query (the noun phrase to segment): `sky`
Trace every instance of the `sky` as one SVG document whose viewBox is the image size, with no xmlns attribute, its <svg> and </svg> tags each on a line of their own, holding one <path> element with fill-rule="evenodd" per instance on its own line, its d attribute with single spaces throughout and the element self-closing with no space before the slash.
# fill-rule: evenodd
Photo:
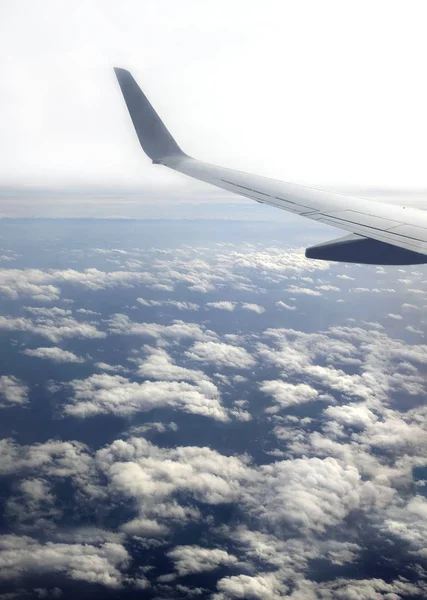
<svg viewBox="0 0 427 600">
<path fill-rule="evenodd" d="M 153 0 L 116 2 L 45 1 L 42 9 L 33 1 L 3 1 L 0 5 L 0 49 L 2 56 L 0 131 L 0 186 L 9 199 L 10 188 L 66 189 L 144 189 L 144 200 L 160 190 L 175 200 L 182 190 L 203 198 L 207 187 L 151 165 L 139 147 L 112 71 L 113 65 L 130 69 L 186 153 L 207 161 L 288 181 L 334 188 L 370 188 L 425 189 L 424 142 L 427 136 L 425 66 L 427 43 L 424 33 L 425 2 L 365 1 L 345 3 L 335 0 L 290 2 L 286 1 L 219 0 L 193 1 Z M 41 213 L 50 214 L 39 198 L 34 200 Z M 28 214 L 28 205 L 16 203 L 17 212 Z"/>
</svg>

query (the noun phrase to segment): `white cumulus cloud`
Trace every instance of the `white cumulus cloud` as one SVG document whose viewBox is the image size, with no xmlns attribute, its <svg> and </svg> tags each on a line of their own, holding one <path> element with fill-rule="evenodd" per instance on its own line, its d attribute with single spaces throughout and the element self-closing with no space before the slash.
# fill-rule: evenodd
<svg viewBox="0 0 427 600">
<path fill-rule="evenodd" d="M 185 354 L 192 360 L 237 368 L 247 368 L 254 365 L 255 361 L 251 355 L 243 348 L 220 342 L 196 342 Z"/>
<path fill-rule="evenodd" d="M 37 348 L 24 350 L 23 353 L 29 356 L 49 360 L 55 363 L 79 363 L 84 362 L 84 359 L 78 356 L 72 352 L 64 350 L 58 347 L 39 347 Z"/>
<path fill-rule="evenodd" d="M 9 375 L 0 376 L 0 406 L 4 407 L 14 405 L 25 405 L 28 401 L 28 386 L 16 377 Z"/>
</svg>

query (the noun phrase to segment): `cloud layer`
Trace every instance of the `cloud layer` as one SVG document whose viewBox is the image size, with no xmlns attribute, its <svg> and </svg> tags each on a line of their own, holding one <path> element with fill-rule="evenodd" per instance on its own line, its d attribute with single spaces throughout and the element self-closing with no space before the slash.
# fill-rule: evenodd
<svg viewBox="0 0 427 600">
<path fill-rule="evenodd" d="M 291 599 L 422 598 L 426 596 L 425 497 L 427 434 L 424 402 L 427 355 L 423 340 L 425 321 L 423 272 L 412 269 L 391 271 L 309 263 L 300 251 L 270 243 L 264 244 L 215 244 L 211 246 L 139 249 L 131 242 L 124 246 L 68 251 L 64 269 L 4 269 L 2 299 L 5 307 L 0 325 L 5 347 L 5 371 L 0 380 L 0 399 L 6 435 L 0 442 L 0 473 L 5 490 L 3 516 L 9 528 L 0 538 L 0 585 L 52 577 L 60 580 L 66 597 L 70 582 L 102 586 L 119 594 L 144 592 L 154 597 Z M 13 414 L 25 414 L 31 427 L 15 432 Z M 380 568 L 389 564 L 388 576 Z M 78 261 L 71 269 L 67 259 Z"/>
</svg>

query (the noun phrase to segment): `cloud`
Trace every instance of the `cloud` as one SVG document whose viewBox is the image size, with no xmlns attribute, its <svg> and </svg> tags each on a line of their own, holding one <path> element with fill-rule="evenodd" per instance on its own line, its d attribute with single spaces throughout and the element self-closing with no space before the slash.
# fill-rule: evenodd
<svg viewBox="0 0 427 600">
<path fill-rule="evenodd" d="M 101 314 L 101 313 L 88 309 L 83 308 L 79 308 L 75 310 L 78 313 L 87 315 L 92 316 L 100 316 Z"/>
<path fill-rule="evenodd" d="M 334 291 L 339 292 L 340 290 L 341 289 L 336 286 L 334 286 L 330 284 L 323 284 L 315 287 L 318 289 L 324 291 Z"/>
<path fill-rule="evenodd" d="M 248 368 L 254 365 L 255 361 L 247 351 L 243 348 L 230 345 L 225 343 L 209 341 L 210 342 L 197 342 L 186 352 L 186 356 L 192 360 L 238 368 Z"/>
<path fill-rule="evenodd" d="M 230 312 L 235 310 L 236 304 L 235 302 L 225 301 L 217 301 L 215 302 L 210 302 L 206 303 L 206 307 L 208 308 L 212 308 L 225 311 L 229 311 Z"/>
<path fill-rule="evenodd" d="M 22 270 L 16 269 L 2 269 L 0 272 L 0 293 L 12 299 L 17 299 L 23 297 L 30 297 L 37 301 L 48 302 L 56 300 L 60 297 L 60 289 L 51 283 L 43 271 L 35 269 Z"/>
<path fill-rule="evenodd" d="M 417 310 L 415 311 L 421 310 L 421 308 L 420 306 L 408 303 L 403 303 L 402 305 L 402 309 L 405 310 Z"/>
<path fill-rule="evenodd" d="M 0 293 L 14 300 L 23 297 L 29 297 L 36 301 L 51 302 L 60 298 L 62 284 L 76 286 L 92 291 L 96 291 L 121 287 L 131 288 L 142 284 L 153 285 L 158 283 L 153 275 L 147 272 L 121 271 L 101 271 L 95 268 L 89 268 L 82 271 L 72 269 L 60 270 L 50 269 L 46 270 L 36 269 L 0 269 Z"/>
<path fill-rule="evenodd" d="M 315 400 L 319 397 L 318 391 L 312 387 L 306 384 L 292 384 L 277 380 L 272 380 L 270 381 L 265 381 L 260 384 L 261 391 L 272 396 L 273 396 L 275 402 L 279 404 L 280 408 L 285 408 L 291 406 L 308 402 Z M 268 412 L 272 412 L 276 410 L 268 409 Z"/>
<path fill-rule="evenodd" d="M 233 566 L 238 562 L 237 558 L 233 555 L 222 549 L 209 549 L 194 545 L 178 546 L 166 554 L 174 561 L 175 569 L 180 576 L 182 576 L 214 570 L 220 566 Z"/>
<path fill-rule="evenodd" d="M 42 317 L 36 318 L 33 320 L 23 317 L 8 317 L 0 316 L 0 330 L 7 331 L 20 331 L 27 332 L 44 337 L 55 343 L 65 339 L 76 337 L 90 339 L 101 339 L 106 337 L 105 333 L 97 329 L 96 326 L 85 322 L 81 323 L 70 317 L 58 317 L 50 319 Z"/>
<path fill-rule="evenodd" d="M 321 296 L 321 292 L 314 290 L 310 288 L 305 288 L 293 285 L 290 286 L 286 288 L 286 292 L 287 291 L 292 294 L 300 294 L 314 296 Z"/>
<path fill-rule="evenodd" d="M 319 261 L 307 261 L 300 249 L 290 249 L 277 246 L 271 246 L 260 249 L 246 244 L 243 250 L 234 244 L 230 246 L 218 243 L 213 252 L 208 252 L 206 248 L 190 248 L 186 247 L 176 252 L 171 256 L 167 254 L 150 263 L 150 268 L 155 281 L 166 287 L 173 287 L 178 284 L 185 284 L 190 291 L 196 293 L 205 293 L 226 287 L 241 291 L 260 293 L 265 293 L 266 289 L 262 287 L 262 283 L 280 282 L 286 280 L 291 276 L 300 276 L 307 272 L 324 271 L 329 269 L 328 263 Z M 170 302 L 158 300 L 154 301 L 142 299 L 143 303 L 147 303 L 153 306 L 160 302 Z M 256 285 L 252 279 L 255 274 L 257 278 Z M 152 287 L 154 282 L 145 284 Z"/>
<path fill-rule="evenodd" d="M 11 262 L 17 259 L 19 255 L 16 254 L 12 251 L 8 250 L 7 252 L 11 253 L 9 254 L 4 254 L 0 255 L 0 262 Z"/>
<path fill-rule="evenodd" d="M 377 600 L 399 600 L 405 597 L 423 597 L 427 589 L 423 581 L 416 585 L 408 581 L 397 579 L 387 582 L 380 578 L 364 579 L 351 579 L 339 578 L 335 581 L 322 583 L 315 586 L 311 583 L 310 585 L 312 593 L 318 593 L 325 597 L 334 600 L 366 600 L 374 599 Z"/>
<path fill-rule="evenodd" d="M 249 303 L 243 303 L 241 308 L 245 310 L 246 310 L 260 314 L 264 313 L 266 309 L 262 306 L 257 304 Z"/>
<path fill-rule="evenodd" d="M 40 347 L 33 349 L 27 349 L 23 351 L 25 355 L 42 359 L 46 359 L 58 364 L 63 363 L 79 363 L 84 362 L 84 359 L 69 351 L 64 350 L 58 347 Z"/>
<path fill-rule="evenodd" d="M 232 264 L 234 270 L 247 269 L 252 269 L 266 273 L 278 275 L 287 273 L 292 274 L 299 274 L 306 272 L 324 271 L 329 269 L 330 265 L 321 261 L 310 261 L 305 258 L 302 250 L 296 249 L 287 249 L 271 246 L 260 250 L 247 250 L 243 252 L 236 250 L 229 251 L 226 255 L 223 253 L 218 254 L 218 262 L 228 266 Z"/>
<path fill-rule="evenodd" d="M 324 415 L 330 419 L 343 425 L 360 428 L 364 428 L 372 425 L 378 418 L 372 411 L 362 404 L 356 404 L 352 405 L 330 406 L 324 410 Z"/>
<path fill-rule="evenodd" d="M 164 349 L 156 348 L 145 346 L 148 357 L 140 363 L 137 372 L 139 376 L 149 379 L 172 381 L 192 381 L 196 382 L 209 381 L 209 379 L 202 371 L 185 368 L 173 364 L 172 359 Z"/>
<path fill-rule="evenodd" d="M 141 336 L 133 339 L 115 338 L 115 349 L 130 348 L 128 367 L 100 362 L 94 365 L 105 372 L 82 376 L 60 386 L 63 415 L 111 414 L 129 417 L 129 423 L 115 441 L 94 450 L 76 442 L 53 441 L 23 446 L 9 439 L 0 443 L 0 469 L 17 479 L 4 507 L 9 524 L 25 535 L 37 537 L 38 544 L 102 547 L 107 543 L 117 544 L 130 553 L 141 548 L 167 552 L 176 569 L 156 581 L 157 572 L 144 572 L 153 580 L 157 596 L 197 593 L 190 583 L 181 590 L 173 583 L 177 577 L 206 572 L 210 583 L 219 577 L 216 598 L 291 597 L 300 600 L 321 595 L 327 598 L 414 595 L 422 584 L 374 578 L 359 581 L 343 576 L 347 563 L 356 573 L 367 546 L 365 531 L 376 541 L 396 541 L 403 567 L 423 564 L 425 551 L 424 484 L 412 478 L 416 468 L 425 466 L 427 412 L 424 407 L 426 350 L 423 344 L 410 344 L 397 338 L 391 317 L 382 321 L 394 334 L 363 318 L 316 332 L 280 328 L 242 332 L 234 328 L 221 335 L 207 329 L 206 323 L 188 323 L 183 320 L 158 323 L 138 322 L 138 317 L 119 314 L 100 324 L 89 321 L 97 330 L 108 326 L 110 334 Z M 186 249 L 178 255 L 184 264 L 190 256 L 192 282 L 179 279 L 181 272 L 190 278 L 190 271 L 163 256 L 159 280 L 195 285 L 199 271 L 229 299 L 229 287 L 252 286 L 249 301 L 271 283 L 278 299 L 284 287 L 306 273 L 280 266 L 274 255 L 270 269 L 227 262 L 230 247 L 222 247 L 213 265 L 208 251 Z M 188 416 L 173 425 L 170 409 L 215 418 L 218 430 L 235 434 L 238 446 L 223 447 L 220 436 L 206 435 L 207 448 L 193 446 L 190 430 L 199 420 Z M 56 307 L 27 307 L 25 321 L 41 327 L 93 319 L 92 314 Z M 136 585 L 136 561 L 116 566 L 118 585 Z M 99 529 L 111 525 L 114 514 L 114 531 L 81 531 L 81 515 L 99 514 Z M 159 309 L 187 310 L 166 300 L 141 301 L 132 315 L 144 314 L 146 304 Z M 200 528 L 199 546 L 183 546 L 186 527 Z M 266 430 L 260 447 L 251 435 L 251 416 Z M 242 366 L 250 380 L 242 380 L 221 367 Z M 342 533 L 357 518 L 361 526 L 351 541 Z M 265 395 L 263 405 L 270 404 L 266 412 L 254 403 L 258 384 Z M 330 285 L 315 275 L 301 286 Z M 327 575 L 320 581 L 315 577 L 319 558 Z M 220 504 L 234 518 L 218 521 Z M 380 560 L 393 561 L 393 553 L 385 549 Z M 157 270 L 155 253 L 146 258 Z M 71 495 L 64 506 L 64 485 Z M 141 573 L 139 586 L 150 585 Z M 234 309 L 247 310 L 240 299 Z M 153 422 L 144 422 L 153 407 Z M 68 566 L 54 573 L 69 574 Z M 131 306 L 137 294 L 130 289 Z M 43 345 L 28 352 L 44 352 Z M 64 514 L 67 519 L 67 530 L 62 529 Z M 198 595 L 216 593 L 206 589 Z M 331 278 L 339 267 L 332 266 Z"/>
<path fill-rule="evenodd" d="M 0 407 L 5 407 L 15 405 L 25 405 L 28 401 L 28 393 L 29 391 L 28 386 L 16 377 L 4 375 L 0 377 Z"/>
<path fill-rule="evenodd" d="M 217 585 L 218 593 L 212 596 L 212 600 L 219 600 L 244 599 L 250 598 L 254 600 L 281 600 L 289 590 L 288 586 L 282 583 L 272 574 L 265 573 L 253 576 L 243 574 L 220 579 Z"/>
<path fill-rule="evenodd" d="M 67 317 L 72 315 L 72 311 L 68 309 L 64 309 L 57 307 L 52 307 L 48 308 L 42 307 L 35 307 L 25 306 L 24 310 L 38 317 L 54 318 L 57 317 Z"/>
<path fill-rule="evenodd" d="M 120 544 L 124 541 L 125 537 L 122 532 L 113 531 L 92 525 L 79 525 L 75 527 L 59 528 L 53 533 L 52 538 L 53 540 L 65 543 L 91 544 L 95 545 L 107 542 L 120 543 Z"/>
<path fill-rule="evenodd" d="M 131 438 L 126 441 L 118 440 L 97 452 L 96 462 L 107 482 L 106 492 L 113 497 L 133 499 L 139 512 L 138 518 L 148 519 L 171 525 L 185 523 L 189 518 L 197 520 L 201 517 L 193 506 L 194 500 L 204 503 L 215 505 L 238 501 L 241 496 L 241 482 L 247 475 L 246 457 L 225 456 L 216 451 L 206 447 L 181 446 L 174 448 L 161 448 L 142 438 Z M 179 493 L 180 505 L 175 501 Z"/>
<path fill-rule="evenodd" d="M 278 301 L 277 303 L 276 301 L 276 306 L 280 309 L 290 310 L 291 311 L 296 310 L 296 307 L 287 304 L 282 301 Z"/>
<path fill-rule="evenodd" d="M 194 339 L 203 341 L 217 338 L 215 333 L 196 323 L 189 323 L 179 320 L 174 320 L 171 325 L 163 325 L 156 323 L 141 323 L 131 321 L 127 315 L 116 313 L 109 321 L 109 331 L 114 334 L 133 335 L 138 335 L 158 339 L 163 338 L 167 340 L 180 339 Z"/>
<path fill-rule="evenodd" d="M 424 331 L 422 330 L 409 325 L 405 327 L 406 330 L 412 333 L 413 333 L 424 336 Z"/>
<path fill-rule="evenodd" d="M 242 524 L 235 527 L 229 527 L 227 533 L 239 550 L 241 561 L 245 563 L 248 569 L 259 572 L 261 567 L 270 571 L 274 571 L 275 578 L 279 581 L 285 581 L 302 579 L 301 573 L 309 571 L 309 562 L 317 559 L 328 560 L 330 569 L 334 564 L 340 566 L 354 562 L 358 558 L 361 548 L 358 544 L 348 541 L 339 541 L 330 537 L 326 539 L 312 535 L 306 537 L 285 535 L 282 529 L 270 532 L 256 528 L 250 528 L 246 525 Z"/>
<path fill-rule="evenodd" d="M 217 387 L 211 382 L 205 379 L 192 384 L 181 381 L 146 381 L 142 383 L 131 381 L 122 376 L 103 373 L 92 375 L 86 379 L 70 381 L 69 385 L 72 391 L 72 396 L 69 403 L 65 404 L 63 409 L 65 414 L 82 418 L 100 414 L 115 414 L 123 416 L 130 415 L 140 412 L 145 412 L 163 407 L 169 407 L 189 413 L 198 414 L 221 421 L 227 421 L 229 417 L 222 405 Z"/>
<path fill-rule="evenodd" d="M 142 425 L 138 426 L 134 426 L 129 429 L 127 433 L 129 437 L 136 437 L 139 435 L 143 435 L 152 431 L 159 433 L 163 433 L 169 431 L 178 431 L 178 425 L 172 421 L 168 423 L 156 422 L 147 422 Z"/>
<path fill-rule="evenodd" d="M 60 574 L 75 580 L 101 584 L 108 587 L 119 588 L 123 582 L 121 571 L 129 565 L 130 556 L 122 545 L 115 543 L 105 543 L 98 546 L 87 544 L 65 544 L 48 542 L 44 544 L 26 536 L 4 535 L 0 537 L 0 579 L 6 580 L 11 579 L 27 574 L 46 574 L 51 573 Z"/>
<path fill-rule="evenodd" d="M 381 293 L 381 290 L 378 288 L 357 287 L 356 287 L 352 288 L 350 288 L 350 293 Z"/>
<path fill-rule="evenodd" d="M 155 519 L 137 518 L 122 525 L 121 530 L 128 535 L 133 537 L 137 536 L 150 538 L 163 537 L 169 532 L 168 526 L 158 523 Z"/>
<path fill-rule="evenodd" d="M 121 365 L 112 365 L 108 363 L 102 362 L 97 362 L 96 364 L 95 362 L 95 367 L 103 371 L 119 373 L 124 373 L 128 372 L 129 369 L 128 369 Z"/>
<path fill-rule="evenodd" d="M 359 507 L 363 499 L 364 485 L 356 468 L 352 466 L 343 466 L 335 458 L 302 458 L 300 459 L 280 461 L 260 468 L 256 485 L 246 487 L 244 491 L 245 503 L 254 516 L 256 515 L 272 527 L 281 527 L 286 526 L 294 528 L 307 535 L 310 531 L 320 533 L 328 527 L 339 524 L 348 513 Z"/>
<path fill-rule="evenodd" d="M 267 329 L 264 333 L 267 339 L 271 339 L 274 346 L 258 344 L 259 357 L 268 364 L 274 364 L 282 370 L 282 377 L 285 381 L 291 376 L 297 378 L 297 383 L 304 382 L 316 388 L 320 385 L 325 392 L 337 395 L 343 394 L 349 398 L 365 400 L 369 402 L 370 408 L 375 407 L 378 411 L 390 401 L 390 392 L 398 392 L 403 390 L 414 395 L 422 393 L 423 385 L 422 379 L 417 372 L 410 373 L 401 364 L 405 362 L 424 364 L 427 360 L 426 350 L 423 345 L 409 345 L 402 341 L 391 338 L 384 333 L 373 329 L 368 331 L 359 327 L 332 327 L 325 332 L 305 333 L 289 329 Z M 355 365 L 352 373 L 346 372 L 348 365 Z"/>
<path fill-rule="evenodd" d="M 296 429 L 291 420 L 278 422 L 289 423 L 289 454 L 285 459 L 261 465 L 252 464 L 246 456 L 225 456 L 209 448 L 182 446 L 174 448 L 161 448 L 140 437 L 116 441 L 98 451 L 94 457 L 83 448 L 50 444 L 23 448 L 9 443 L 9 459 L 0 462 L 16 469 L 39 469 L 62 478 L 76 472 L 73 478 L 96 503 L 103 496 L 114 506 L 131 501 L 136 514 L 129 521 L 119 524 L 120 535 L 143 539 L 145 544 L 160 543 L 171 536 L 176 528 L 204 518 L 193 503 L 210 504 L 233 503 L 235 512 L 257 530 L 237 529 L 234 525 L 216 532 L 234 545 L 232 554 L 223 547 L 216 548 L 225 554 L 210 554 L 217 549 L 176 547 L 170 552 L 178 574 L 207 571 L 219 565 L 246 570 L 240 574 L 222 578 L 217 585 L 217 598 L 238 597 L 281 597 L 292 590 L 294 597 L 303 599 L 323 593 L 338 600 L 345 593 L 353 594 L 375 591 L 382 594 L 414 593 L 421 588 L 417 584 L 411 589 L 393 581 L 337 579 L 324 582 L 310 581 L 310 562 L 317 557 L 329 561 L 329 567 L 355 561 L 359 549 L 357 544 L 342 543 L 332 538 L 356 509 L 359 519 L 368 514 L 371 523 L 390 536 L 393 527 L 402 540 L 410 534 L 410 523 L 414 523 L 411 547 L 414 553 L 420 552 L 425 535 L 418 522 L 423 520 L 424 498 L 405 505 L 396 497 L 395 486 L 412 471 L 410 462 L 393 465 L 393 457 L 425 456 L 426 440 L 421 435 L 425 419 L 416 411 L 408 415 L 408 428 L 389 427 L 403 418 L 384 412 L 381 420 L 365 403 L 370 400 L 360 400 L 356 403 L 328 407 L 319 417 L 326 429 L 319 431 L 305 430 L 305 419 L 295 419 Z M 314 354 L 329 351 L 323 338 L 310 336 L 303 340 Z M 335 439 L 333 430 L 326 427 L 335 423 L 348 429 L 339 430 Z M 338 343 L 334 351 L 343 352 L 347 347 Z M 65 459 L 68 454 L 66 469 L 56 463 Z M 376 450 L 372 455 L 366 450 L 370 444 Z M 413 420 L 417 414 L 420 425 L 416 428 Z M 257 576 L 249 576 L 250 569 L 256 569 Z M 37 485 L 34 481 L 31 486 L 37 496 Z M 94 470 L 103 476 L 95 479 Z M 281 331 L 277 339 L 285 337 Z M 299 452 L 305 456 L 293 457 Z M 87 465 L 81 470 L 80 463 Z"/>
<path fill-rule="evenodd" d="M 8 497 L 5 507 L 5 514 L 9 523 L 13 523 L 14 527 L 18 526 L 20 531 L 43 530 L 47 532 L 55 529 L 56 523 L 62 516 L 62 510 L 57 507 L 57 502 L 50 483 L 45 479 L 38 477 L 31 477 L 22 480 L 13 493 Z"/>
<path fill-rule="evenodd" d="M 66 477 L 73 476 L 77 484 L 81 482 L 87 483 L 87 479 L 90 474 L 92 460 L 85 445 L 76 441 L 66 442 L 52 441 L 31 445 L 19 445 L 11 439 L 0 439 L 0 474 L 4 475 L 30 472 L 34 474 L 36 470 L 43 475 L 55 477 Z"/>
<path fill-rule="evenodd" d="M 379 528 L 383 534 L 401 543 L 408 544 L 412 555 L 423 559 L 427 559 L 427 551 L 425 545 L 425 537 L 427 533 L 426 517 L 427 513 L 427 502 L 425 497 L 418 494 L 405 501 L 389 507 L 385 514 L 384 520 L 379 524 Z"/>
<path fill-rule="evenodd" d="M 335 458 L 306 458 L 279 461 L 268 465 L 252 466 L 244 456 L 224 456 L 210 448 L 194 447 L 160 448 L 141 438 L 131 438 L 127 442 L 117 441 L 108 447 L 99 451 L 97 461 L 108 480 L 109 493 L 117 493 L 136 499 L 142 518 L 154 519 L 164 523 L 168 513 L 160 509 L 163 503 L 169 504 L 180 489 L 180 502 L 185 502 L 186 493 L 204 503 L 215 504 L 234 502 L 238 504 L 243 512 L 264 527 L 274 531 L 279 527 L 302 534 L 322 533 L 329 527 L 338 525 L 352 510 L 363 507 L 369 501 L 370 483 L 362 481 L 356 466 L 342 464 Z"/>
<path fill-rule="evenodd" d="M 359 375 L 351 375 L 347 374 L 342 370 L 336 369 L 332 367 L 325 367 L 318 365 L 311 365 L 306 367 L 305 372 L 311 379 L 318 382 L 330 390 L 350 396 L 354 396 L 366 399 L 370 396 L 368 382 Z"/>
<path fill-rule="evenodd" d="M 59 284 L 63 283 L 78 286 L 88 290 L 94 291 L 124 287 L 132 288 L 138 285 L 145 284 L 152 284 L 156 283 L 153 275 L 147 272 L 121 271 L 102 271 L 95 268 L 88 268 L 81 271 L 71 269 L 63 270 L 49 270 L 44 272 L 44 277 L 49 278 Z"/>
<path fill-rule="evenodd" d="M 196 311 L 200 309 L 198 304 L 185 301 L 170 300 L 147 300 L 143 298 L 137 298 L 137 300 L 141 305 L 146 306 L 153 306 L 158 307 L 167 306 L 171 307 L 176 308 L 181 311 L 183 310 Z"/>
<path fill-rule="evenodd" d="M 385 451 L 397 456 L 403 453 L 410 455 L 417 455 L 423 452 L 427 445 L 427 430 L 423 427 L 414 422 L 408 423 L 398 415 L 391 414 L 389 417 L 382 421 L 378 421 L 374 419 L 372 425 L 364 431 L 354 436 L 357 441 L 370 447 L 372 451 L 377 450 Z"/>
</svg>

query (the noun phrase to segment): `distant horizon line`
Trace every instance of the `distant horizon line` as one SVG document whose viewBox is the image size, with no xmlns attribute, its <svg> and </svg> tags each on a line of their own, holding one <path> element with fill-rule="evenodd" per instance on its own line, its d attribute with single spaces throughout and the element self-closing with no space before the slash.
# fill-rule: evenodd
<svg viewBox="0 0 427 600">
<path fill-rule="evenodd" d="M 4 216 L 0 215 L 0 221 L 82 221 L 162 221 L 166 222 L 173 221 L 195 221 L 199 222 L 210 221 L 228 221 L 250 223 L 256 222 L 271 223 L 286 227 L 286 223 L 278 223 L 270 219 L 254 219 L 231 217 L 226 216 L 198 217 L 164 217 L 138 217 L 116 216 L 107 216 L 69 217 L 65 216 L 61 217 L 37 216 Z M 293 222 L 289 222 L 289 226 L 295 227 Z"/>
<path fill-rule="evenodd" d="M 0 197 L 10 194 L 59 194 L 98 194 L 103 197 L 109 196 L 116 197 L 122 194 L 128 195 L 146 193 L 166 194 L 172 192 L 174 196 L 184 194 L 192 196 L 201 194 L 208 195 L 224 196 L 224 194 L 204 186 L 201 192 L 201 188 L 191 189 L 185 186 L 180 187 L 174 186 L 154 186 L 128 185 L 124 186 L 111 184 L 85 184 L 80 186 L 70 183 L 52 186 L 34 184 L 15 185 L 11 183 L 0 184 Z M 427 193 L 427 187 L 392 187 L 376 185 L 348 184 L 349 185 L 323 184 L 312 182 L 315 186 L 326 191 L 350 191 L 369 194 L 393 194 L 397 195 Z M 248 200 L 242 196 L 241 200 Z"/>
</svg>

